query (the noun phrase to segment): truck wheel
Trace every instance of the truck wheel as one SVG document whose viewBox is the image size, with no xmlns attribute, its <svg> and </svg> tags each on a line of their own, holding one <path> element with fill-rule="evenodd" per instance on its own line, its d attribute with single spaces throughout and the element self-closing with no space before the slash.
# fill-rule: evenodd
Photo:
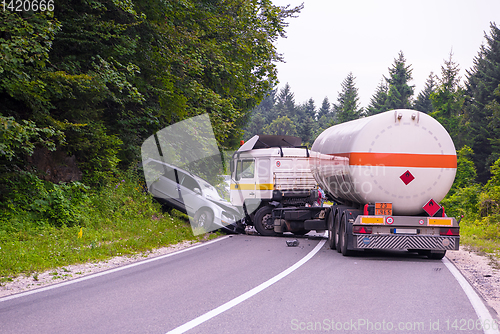
<svg viewBox="0 0 500 334">
<path fill-rule="evenodd" d="M 342 242 L 342 238 L 340 238 L 340 217 L 339 219 L 340 213 L 337 213 L 334 218 L 334 228 L 333 230 L 334 234 L 334 238 L 337 252 L 340 253 L 341 251 Z"/>
<path fill-rule="evenodd" d="M 429 259 L 440 260 L 445 256 L 446 252 L 446 250 L 438 252 L 433 253 L 431 252 L 430 251 L 427 255 Z"/>
<path fill-rule="evenodd" d="M 341 241 L 341 252 L 343 256 L 348 256 L 352 255 L 352 251 L 347 249 L 348 240 L 347 229 L 347 220 L 346 216 L 342 216 L 341 223 L 340 233 Z"/>
<path fill-rule="evenodd" d="M 264 206 L 257 211 L 253 220 L 255 228 L 260 235 L 267 236 L 273 236 L 277 234 L 274 230 L 274 224 L 272 220 L 272 214 L 273 206 Z"/>
<path fill-rule="evenodd" d="M 328 245 L 330 249 L 336 249 L 336 240 L 334 228 L 334 212 L 333 214 L 332 210 L 328 216 L 327 224 L 328 228 Z"/>
</svg>

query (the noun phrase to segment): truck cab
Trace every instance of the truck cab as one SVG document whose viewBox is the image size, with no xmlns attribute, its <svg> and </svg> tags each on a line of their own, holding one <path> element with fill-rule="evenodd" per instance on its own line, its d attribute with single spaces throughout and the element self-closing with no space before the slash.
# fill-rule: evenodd
<svg viewBox="0 0 500 334">
<path fill-rule="evenodd" d="M 231 163 L 231 173 L 230 200 L 233 205 L 242 207 L 245 211 L 247 224 L 253 224 L 258 232 L 263 235 L 275 235 L 272 211 L 276 208 L 280 208 L 298 205 L 302 206 L 313 205 L 317 198 L 318 186 L 310 170 L 309 161 L 310 153 L 306 146 L 300 146 L 301 139 L 296 137 L 282 136 L 256 135 L 244 144 L 233 155 Z M 305 232 L 303 227 L 292 229 L 300 233 Z"/>
</svg>

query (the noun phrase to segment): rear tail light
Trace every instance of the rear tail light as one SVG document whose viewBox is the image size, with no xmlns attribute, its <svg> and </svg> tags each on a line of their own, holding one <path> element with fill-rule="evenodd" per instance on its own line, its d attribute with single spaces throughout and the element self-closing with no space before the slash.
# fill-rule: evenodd
<svg viewBox="0 0 500 334">
<path fill-rule="evenodd" d="M 372 227 L 362 226 L 353 226 L 353 233 L 362 234 L 372 234 Z"/>
<path fill-rule="evenodd" d="M 440 228 L 440 235 L 443 236 L 459 236 L 459 228 Z"/>
</svg>

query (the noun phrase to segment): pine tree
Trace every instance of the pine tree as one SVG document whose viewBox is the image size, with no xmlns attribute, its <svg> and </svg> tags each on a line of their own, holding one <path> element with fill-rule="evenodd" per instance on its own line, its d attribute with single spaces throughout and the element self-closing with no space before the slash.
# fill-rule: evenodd
<svg viewBox="0 0 500 334">
<path fill-rule="evenodd" d="M 450 52 L 449 59 L 444 61 L 444 65 L 441 66 L 441 77 L 438 78 L 439 86 L 437 87 L 435 92 L 430 95 L 430 100 L 435 111 L 430 114 L 430 115 L 438 120 L 447 130 L 457 146 L 462 146 L 461 138 L 463 137 L 464 132 L 460 124 L 460 118 L 464 101 L 464 93 L 463 89 L 460 85 L 459 66 L 452 59 L 453 54 Z"/>
<path fill-rule="evenodd" d="M 314 100 L 311 98 L 310 98 L 305 105 L 304 112 L 305 112 L 305 116 L 309 118 L 310 116 L 311 118 L 315 117 L 316 113 L 316 108 Z"/>
<path fill-rule="evenodd" d="M 436 86 L 435 77 L 434 73 L 432 71 L 428 77 L 423 90 L 419 93 L 413 107 L 413 109 L 423 112 L 428 114 L 434 111 L 430 97 L 434 91 Z"/>
<path fill-rule="evenodd" d="M 277 91 L 276 89 L 269 91 L 268 93 L 258 106 L 252 111 L 252 115 L 258 113 L 262 115 L 267 123 L 268 124 L 272 122 L 276 117 L 275 112 L 276 97 Z"/>
<path fill-rule="evenodd" d="M 338 104 L 334 104 L 334 109 L 340 123 L 360 118 L 363 112 L 363 109 L 359 107 L 359 103 L 358 88 L 355 87 L 355 78 L 351 71 L 341 84 L 342 90 L 339 94 L 338 99 Z"/>
<path fill-rule="evenodd" d="M 290 85 L 287 82 L 284 87 L 280 91 L 277 97 L 276 110 L 276 117 L 288 116 L 289 118 L 293 118 L 296 114 L 295 98 L 293 92 L 292 94 Z"/>
<path fill-rule="evenodd" d="M 386 103 L 388 95 L 388 86 L 384 79 L 382 79 L 375 93 L 370 100 L 370 104 L 367 109 L 367 115 L 369 116 L 373 115 L 389 110 L 386 106 Z"/>
<path fill-rule="evenodd" d="M 500 103 L 500 95 L 497 94 L 500 83 L 500 30 L 493 22 L 490 25 L 491 30 L 490 35 L 486 35 L 486 44 L 481 47 L 479 53 L 474 59 L 474 65 L 467 73 L 465 111 L 464 119 L 468 126 L 468 145 L 472 148 L 475 153 L 475 161 L 478 172 L 478 180 L 484 184 L 489 177 L 489 167 L 498 157 L 499 152 L 494 151 L 493 145 L 499 140 L 500 136 L 499 129 L 495 126 L 493 108 Z"/>
<path fill-rule="evenodd" d="M 312 117 L 308 116 L 299 124 L 300 131 L 299 136 L 300 136 L 302 140 L 302 144 L 310 146 L 314 138 L 313 139 L 314 130 L 316 127 L 316 123 Z"/>
<path fill-rule="evenodd" d="M 413 105 L 411 100 L 414 93 L 414 86 L 410 86 L 408 83 L 412 80 L 412 72 L 411 65 L 406 66 L 406 60 L 402 51 L 400 51 L 397 59 L 395 59 L 392 68 L 389 68 L 389 78 L 385 77 L 385 79 L 389 85 L 389 88 L 387 96 L 386 105 L 387 110 L 396 109 L 408 109 Z"/>
<path fill-rule="evenodd" d="M 325 97 L 319 110 L 316 117 L 317 117 L 318 121 L 322 116 L 325 116 L 329 114 L 331 110 L 330 109 L 330 103 L 328 99 L 328 97 Z"/>
</svg>

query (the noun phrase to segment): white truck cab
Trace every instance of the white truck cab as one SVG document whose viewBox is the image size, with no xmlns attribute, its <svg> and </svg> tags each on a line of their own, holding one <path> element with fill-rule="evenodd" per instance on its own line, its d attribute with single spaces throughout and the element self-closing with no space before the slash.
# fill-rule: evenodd
<svg viewBox="0 0 500 334">
<path fill-rule="evenodd" d="M 259 233 L 266 235 L 275 234 L 271 215 L 272 210 L 277 207 L 312 204 L 316 200 L 318 186 L 311 172 L 309 164 L 309 150 L 304 146 L 299 146 L 301 142 L 300 138 L 287 136 L 256 135 L 244 144 L 234 153 L 231 163 L 231 175 L 230 200 L 233 205 L 243 207 L 247 215 Z"/>
</svg>

